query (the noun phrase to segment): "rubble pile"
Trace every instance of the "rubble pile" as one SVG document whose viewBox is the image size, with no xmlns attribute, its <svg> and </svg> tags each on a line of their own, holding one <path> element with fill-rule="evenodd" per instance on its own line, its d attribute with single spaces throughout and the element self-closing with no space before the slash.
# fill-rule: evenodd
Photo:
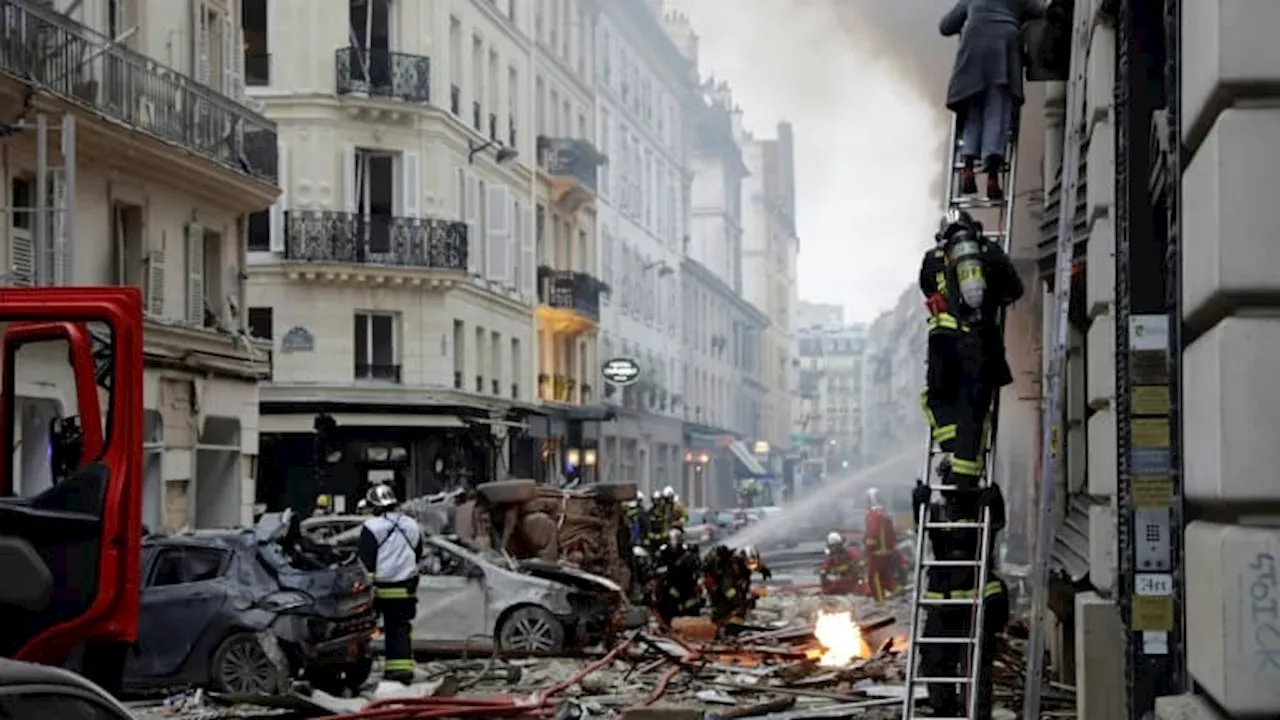
<svg viewBox="0 0 1280 720">
<path fill-rule="evenodd" d="M 357 720 L 450 717 L 552 718 L 575 720 L 591 717 L 632 719 L 678 715 L 695 720 L 739 718 L 797 720 L 856 716 L 873 720 L 900 718 L 904 699 L 909 598 L 898 596 L 879 606 L 865 598 L 822 595 L 808 588 L 776 591 L 760 599 L 747 631 L 730 640 L 717 640 L 706 618 L 681 618 L 673 630 L 635 632 L 609 651 L 598 650 L 572 657 L 438 659 L 420 664 L 417 682 L 407 687 L 394 683 L 379 682 L 357 697 L 341 699 L 302 685 L 290 695 L 271 698 L 232 698 L 210 693 L 187 694 L 159 705 L 136 709 L 141 720 L 210 720 L 233 717 L 276 717 Z M 1016 623 L 1002 641 L 996 666 L 997 718 L 1012 718 L 1022 701 L 1025 625 Z M 1043 695 L 1047 718 L 1073 717 L 1074 691 L 1070 687 L 1046 682 Z"/>
</svg>

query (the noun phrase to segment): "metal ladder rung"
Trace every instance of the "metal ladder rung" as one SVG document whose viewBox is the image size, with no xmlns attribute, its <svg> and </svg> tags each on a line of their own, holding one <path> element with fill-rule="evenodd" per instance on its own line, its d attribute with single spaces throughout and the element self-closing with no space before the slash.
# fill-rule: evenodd
<svg viewBox="0 0 1280 720">
<path fill-rule="evenodd" d="M 935 605 L 939 606 L 952 605 L 964 605 L 973 606 L 979 604 L 979 598 L 940 598 L 936 599 L 930 598 L 920 598 L 918 601 L 920 605 Z"/>
<path fill-rule="evenodd" d="M 971 680 L 967 677 L 921 677 L 917 676 L 913 681 L 917 684 L 968 684 Z"/>
<path fill-rule="evenodd" d="M 925 531 L 933 529 L 955 530 L 974 529 L 982 529 L 987 526 L 979 521 L 959 521 L 955 522 L 926 522 L 924 526 Z"/>
<path fill-rule="evenodd" d="M 931 492 L 938 491 L 938 492 L 955 491 L 973 488 L 950 484 L 930 484 L 929 488 Z M 980 489 L 988 486 L 984 479 L 973 487 Z"/>
<path fill-rule="evenodd" d="M 960 568 L 971 567 L 979 567 L 982 561 L 976 560 L 923 560 L 923 567 L 956 567 Z"/>
<path fill-rule="evenodd" d="M 965 637 L 921 637 L 916 640 L 916 644 L 930 644 L 939 645 L 946 644 L 950 645 L 957 644 L 971 644 L 977 641 L 975 638 Z"/>
<path fill-rule="evenodd" d="M 959 198 L 952 201 L 952 206 L 958 209 L 966 210 L 969 209 L 978 209 L 999 207 L 1003 207 L 1006 203 L 1006 199 L 996 200 L 992 200 L 985 198 Z"/>
</svg>

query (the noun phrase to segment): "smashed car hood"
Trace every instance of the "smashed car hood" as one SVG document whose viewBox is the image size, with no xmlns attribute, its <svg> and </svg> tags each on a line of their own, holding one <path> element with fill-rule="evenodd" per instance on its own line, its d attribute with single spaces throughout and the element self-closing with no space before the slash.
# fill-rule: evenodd
<svg viewBox="0 0 1280 720">
<path fill-rule="evenodd" d="M 605 577 L 584 571 L 564 563 L 558 563 L 535 559 L 530 559 L 517 562 L 519 569 L 533 576 L 561 583 L 582 590 L 594 591 L 605 590 L 616 593 L 622 593 L 622 588 L 611 580 Z"/>
</svg>

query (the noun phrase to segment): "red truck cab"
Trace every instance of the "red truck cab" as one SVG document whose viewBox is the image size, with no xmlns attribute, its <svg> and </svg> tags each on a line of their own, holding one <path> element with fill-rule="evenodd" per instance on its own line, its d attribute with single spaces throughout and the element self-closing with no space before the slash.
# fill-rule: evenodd
<svg viewBox="0 0 1280 720">
<path fill-rule="evenodd" d="M 142 304 L 137 288 L 110 287 L 106 288 L 0 288 L 0 324 L 3 328 L 3 402 L 0 406 L 0 432 L 9 450 L 0 472 L 0 610 L 0 656 L 60 666 L 79 648 L 83 673 L 109 690 L 118 688 L 125 650 L 136 639 L 140 592 L 142 437 Z M 36 492 L 20 493 L 26 463 L 14 462 L 19 451 L 17 399 L 21 388 L 19 350 L 34 343 L 65 343 L 74 388 L 52 388 L 75 400 L 75 415 L 57 418 L 49 427 L 50 484 Z"/>
</svg>

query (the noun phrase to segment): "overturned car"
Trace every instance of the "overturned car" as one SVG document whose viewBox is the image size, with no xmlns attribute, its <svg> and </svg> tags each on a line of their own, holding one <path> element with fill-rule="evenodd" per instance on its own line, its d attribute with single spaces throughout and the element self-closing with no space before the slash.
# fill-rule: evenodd
<svg viewBox="0 0 1280 720">
<path fill-rule="evenodd" d="M 178 535 L 149 535 L 143 542 L 143 580 L 138 641 L 125 660 L 125 686 L 134 691 L 198 684 L 223 692 L 275 693 L 284 689 L 291 678 L 301 674 L 323 689 L 359 688 L 372 670 L 371 642 L 377 626 L 372 604 L 372 584 L 363 566 L 355 558 L 306 539 L 288 511 L 263 516 L 254 529 L 186 532 Z"/>
</svg>

